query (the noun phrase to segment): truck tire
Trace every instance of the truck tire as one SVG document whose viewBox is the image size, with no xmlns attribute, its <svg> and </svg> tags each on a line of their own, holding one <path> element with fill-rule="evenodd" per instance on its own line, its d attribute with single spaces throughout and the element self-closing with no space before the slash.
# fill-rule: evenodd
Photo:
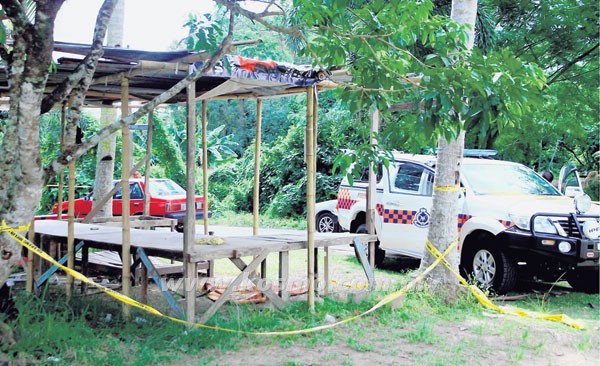
<svg viewBox="0 0 600 366">
<path fill-rule="evenodd" d="M 599 271 L 596 267 L 596 269 L 588 270 L 585 271 L 581 270 L 575 270 L 567 274 L 567 280 L 574 290 L 584 292 L 590 294 L 598 294 L 600 286 Z"/>
<path fill-rule="evenodd" d="M 176 223 L 175 229 L 177 232 L 182 233 L 184 232 L 184 224 L 182 223 L 178 223 L 177 225 Z"/>
<path fill-rule="evenodd" d="M 375 266 L 379 268 L 382 265 L 385 258 L 385 250 L 381 249 L 380 248 L 380 244 L 378 240 L 375 245 Z M 368 234 L 368 232 L 366 224 L 362 224 L 357 227 L 356 233 L 367 234 Z"/>
<path fill-rule="evenodd" d="M 337 216 L 329 212 L 323 212 L 317 216 L 316 223 L 316 228 L 318 232 L 331 233 L 339 231 L 337 228 L 338 225 L 337 220 Z"/>
<path fill-rule="evenodd" d="M 501 249 L 486 243 L 484 244 L 479 244 L 469 250 L 463 258 L 463 266 L 467 275 L 477 281 L 478 285 L 484 288 L 492 290 L 495 294 L 504 294 L 514 288 L 517 278 L 516 267 L 514 263 L 506 253 Z"/>
</svg>

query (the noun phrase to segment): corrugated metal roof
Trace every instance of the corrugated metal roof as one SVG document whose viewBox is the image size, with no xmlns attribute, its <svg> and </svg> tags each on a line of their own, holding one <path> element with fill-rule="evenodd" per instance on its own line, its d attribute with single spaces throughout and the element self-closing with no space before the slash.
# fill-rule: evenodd
<svg viewBox="0 0 600 366">
<path fill-rule="evenodd" d="M 86 105 L 110 105 L 121 100 L 120 74 L 126 74 L 129 81 L 129 91 L 131 99 L 143 101 L 151 100 L 173 86 L 187 75 L 188 65 L 192 64 L 198 69 L 209 56 L 204 52 L 174 51 L 161 52 L 105 47 L 103 57 L 98 64 L 86 97 Z M 196 83 L 196 98 L 206 99 L 217 98 L 226 98 L 265 97 L 303 92 L 304 88 L 325 79 L 326 73 L 313 71 L 310 67 L 293 65 L 271 61 L 263 61 L 248 59 L 238 56 L 229 56 L 209 73 L 201 77 Z M 54 49 L 64 55 L 57 60 L 56 71 L 49 75 L 46 91 L 50 92 L 73 72 L 83 58 L 90 50 L 90 45 L 56 42 Z M 0 70 L 0 93 L 6 95 L 9 89 L 6 73 Z M 186 100 L 185 89 L 172 98 L 166 103 L 180 103 Z M 228 81 L 227 85 L 221 86 Z"/>
</svg>

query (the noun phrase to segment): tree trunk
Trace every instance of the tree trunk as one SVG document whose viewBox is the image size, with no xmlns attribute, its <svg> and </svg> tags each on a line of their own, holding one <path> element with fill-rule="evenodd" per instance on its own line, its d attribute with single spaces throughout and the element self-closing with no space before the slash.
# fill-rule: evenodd
<svg viewBox="0 0 600 366">
<path fill-rule="evenodd" d="M 13 24 L 13 47 L 8 62 L 10 93 L 10 106 L 9 119 L 3 129 L 4 134 L 0 148 L 0 220 L 5 221 L 7 225 L 14 227 L 30 222 L 41 195 L 43 185 L 39 141 L 39 122 L 40 108 L 52 58 L 54 20 L 63 1 L 38 2 L 34 24 L 29 23 L 19 2 L 0 1 L 3 9 Z M 0 287 L 4 284 L 20 257 L 21 246 L 3 232 L 0 236 Z"/>
<path fill-rule="evenodd" d="M 458 238 L 458 201 L 460 192 L 456 188 L 446 189 L 440 187 L 457 187 L 460 183 L 460 164 L 464 147 L 464 132 L 461 132 L 456 140 L 447 141 L 441 136 L 438 141 L 438 147 L 431 222 L 428 234 L 428 241 L 442 253 Z M 453 300 L 458 292 L 460 286 L 457 277 L 444 266 L 440 264 L 429 274 L 426 280 L 433 291 L 441 294 L 448 300 Z M 452 0 L 452 6 L 451 19 L 458 23 L 471 25 L 467 47 L 471 49 L 474 43 L 474 32 L 477 9 L 477 0 Z M 446 258 L 453 269 L 458 272 L 459 259 L 457 250 L 452 250 Z M 436 258 L 426 250 L 421 265 L 421 269 L 428 267 Z M 456 114 L 456 124 L 463 125 L 460 115 Z"/>
<path fill-rule="evenodd" d="M 108 194 L 113 186 L 114 165 L 116 150 L 116 133 L 105 138 L 99 142 L 96 153 L 97 157 L 94 188 L 94 195 L 93 206 L 95 207 L 98 201 Z M 119 0 L 115 8 L 107 29 L 107 46 L 116 47 L 122 47 L 123 39 L 124 17 L 124 0 Z M 101 108 L 100 127 L 104 127 L 109 125 L 117 119 L 116 108 Z M 112 200 L 109 200 L 98 212 L 96 216 L 99 218 L 112 216 Z"/>
</svg>

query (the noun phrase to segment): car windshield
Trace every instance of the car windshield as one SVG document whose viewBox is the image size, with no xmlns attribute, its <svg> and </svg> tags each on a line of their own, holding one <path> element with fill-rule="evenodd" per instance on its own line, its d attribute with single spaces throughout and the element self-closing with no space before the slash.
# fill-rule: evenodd
<svg viewBox="0 0 600 366">
<path fill-rule="evenodd" d="M 183 188 L 173 181 L 169 179 L 159 179 L 155 180 L 153 179 L 150 183 L 150 194 L 155 197 L 167 196 L 176 195 L 186 195 L 186 191 Z"/>
<path fill-rule="evenodd" d="M 498 194 L 523 194 L 546 195 L 560 195 L 556 188 L 543 178 L 538 175 L 532 170 L 521 165 L 507 164 L 488 164 L 484 163 L 476 164 L 463 164 L 461 171 L 463 177 L 471 188 L 477 194 L 487 195 Z"/>
</svg>

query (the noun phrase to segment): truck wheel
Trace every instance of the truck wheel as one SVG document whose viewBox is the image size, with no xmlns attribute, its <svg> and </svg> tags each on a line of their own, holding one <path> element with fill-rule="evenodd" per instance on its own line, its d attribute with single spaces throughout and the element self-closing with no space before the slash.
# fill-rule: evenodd
<svg viewBox="0 0 600 366">
<path fill-rule="evenodd" d="M 481 287 L 488 288 L 499 294 L 503 294 L 511 290 L 516 285 L 516 269 L 515 265 L 503 251 L 488 244 L 484 244 L 476 247 L 464 258 L 464 267 L 468 276 L 472 276 Z"/>
<path fill-rule="evenodd" d="M 380 243 L 378 240 L 375 244 L 375 266 L 379 268 L 382 265 L 385 258 L 385 250 L 381 249 L 380 248 Z M 362 224 L 357 227 L 356 233 L 367 234 L 368 234 L 368 232 L 366 224 Z"/>
<path fill-rule="evenodd" d="M 333 214 L 329 212 L 324 212 L 317 216 L 316 227 L 317 231 L 320 232 L 330 233 L 337 232 L 337 217 Z"/>
<path fill-rule="evenodd" d="M 600 286 L 599 273 L 599 269 L 593 269 L 585 271 L 581 270 L 575 270 L 567 274 L 567 279 L 568 283 L 572 286 L 574 290 L 583 292 L 591 294 L 598 294 Z"/>
<path fill-rule="evenodd" d="M 175 230 L 180 233 L 183 233 L 184 231 L 184 225 L 183 223 L 179 223 L 175 226 Z"/>
</svg>

